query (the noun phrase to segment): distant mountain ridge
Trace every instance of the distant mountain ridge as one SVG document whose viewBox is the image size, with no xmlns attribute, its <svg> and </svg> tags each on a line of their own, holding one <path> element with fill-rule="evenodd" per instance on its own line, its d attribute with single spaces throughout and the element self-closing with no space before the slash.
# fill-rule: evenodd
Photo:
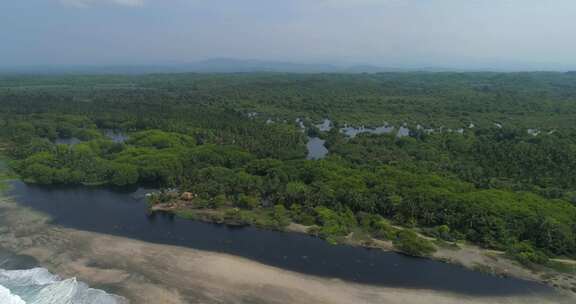
<svg viewBox="0 0 576 304">
<path fill-rule="evenodd" d="M 83 74 L 94 74 L 98 75 L 113 74 L 136 74 L 173 73 L 249 73 L 258 72 L 281 73 L 342 73 L 347 74 L 398 72 L 526 72 L 540 71 L 563 72 L 570 74 L 575 74 L 574 69 L 561 68 L 553 69 L 530 69 L 510 66 L 509 69 L 497 64 L 488 65 L 484 68 L 462 68 L 438 66 L 407 66 L 387 67 L 367 64 L 347 65 L 342 64 L 302 63 L 279 61 L 255 60 L 249 60 L 229 58 L 214 58 L 195 62 L 184 63 L 140 64 L 96 65 L 54 65 L 0 66 L 0 74 L 35 74 L 39 75 L 62 74 L 78 75 Z"/>
<path fill-rule="evenodd" d="M 247 60 L 224 58 L 216 58 L 190 63 L 151 64 L 149 65 L 80 65 L 24 66 L 0 67 L 0 73 L 43 74 L 137 74 L 160 73 L 236 73 L 261 72 L 292 73 L 370 73 L 387 72 L 408 71 L 411 69 L 386 68 L 370 65 L 361 65 L 349 66 L 329 64 L 315 64 L 297 63 L 277 61 Z"/>
</svg>

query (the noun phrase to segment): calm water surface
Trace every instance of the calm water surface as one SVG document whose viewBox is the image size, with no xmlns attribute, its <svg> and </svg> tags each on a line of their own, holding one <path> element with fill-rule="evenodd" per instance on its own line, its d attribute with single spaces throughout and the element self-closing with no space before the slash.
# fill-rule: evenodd
<svg viewBox="0 0 576 304">
<path fill-rule="evenodd" d="M 104 132 L 105 136 L 109 138 L 111 140 L 116 143 L 122 143 L 126 142 L 129 138 L 127 135 L 122 132 L 110 129 L 105 129 Z"/>
<path fill-rule="evenodd" d="M 505 279 L 467 270 L 460 267 L 426 259 L 413 258 L 393 253 L 346 246 L 333 246 L 319 239 L 305 235 L 258 230 L 253 228 L 235 228 L 180 219 L 166 214 L 147 215 L 143 198 L 145 189 L 134 191 L 114 191 L 105 189 L 81 187 L 65 188 L 45 187 L 29 185 L 17 181 L 13 183 L 11 194 L 19 203 L 48 214 L 53 218 L 53 223 L 72 228 L 132 238 L 150 242 L 182 246 L 231 254 L 251 259 L 266 264 L 302 273 L 364 283 L 394 287 L 429 289 L 483 296 L 553 292 L 550 288 L 540 284 L 513 279 Z"/>
<path fill-rule="evenodd" d="M 355 137 L 360 134 L 365 133 L 376 134 L 378 135 L 383 134 L 387 134 L 391 133 L 395 130 L 394 126 L 393 126 L 386 125 L 374 128 L 359 127 L 357 128 L 348 126 L 340 129 L 340 132 L 351 138 Z"/>
<path fill-rule="evenodd" d="M 322 132 L 326 132 L 330 131 L 333 127 L 333 123 L 328 119 L 324 119 L 322 122 L 322 123 L 314 125 L 318 128 L 318 130 Z"/>
<path fill-rule="evenodd" d="M 323 159 L 328 153 L 330 151 L 326 148 L 325 144 L 325 140 L 323 140 L 317 137 L 308 137 L 307 149 L 308 151 L 307 159 L 310 160 L 314 160 Z"/>
</svg>

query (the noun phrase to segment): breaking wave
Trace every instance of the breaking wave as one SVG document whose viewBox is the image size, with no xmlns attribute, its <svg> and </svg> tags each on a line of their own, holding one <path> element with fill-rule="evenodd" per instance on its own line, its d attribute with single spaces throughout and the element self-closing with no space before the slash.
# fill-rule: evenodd
<svg viewBox="0 0 576 304">
<path fill-rule="evenodd" d="M 43 268 L 35 268 L 27 270 L 6 270 L 0 269 L 0 303 L 3 304 L 124 304 L 129 302 L 125 299 L 115 295 L 109 294 L 101 290 L 91 288 L 74 278 L 66 279 L 62 279 Z"/>
</svg>

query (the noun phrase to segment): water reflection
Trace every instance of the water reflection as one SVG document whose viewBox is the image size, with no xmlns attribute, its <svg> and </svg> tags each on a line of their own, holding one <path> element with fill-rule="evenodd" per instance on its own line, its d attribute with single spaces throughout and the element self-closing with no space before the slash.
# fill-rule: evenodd
<svg viewBox="0 0 576 304">
<path fill-rule="evenodd" d="M 358 128 L 347 126 L 343 128 L 340 129 L 340 132 L 351 138 L 355 137 L 360 134 L 364 133 L 377 134 L 377 135 L 384 134 L 388 134 L 392 133 L 395 129 L 395 127 L 393 126 L 388 125 L 384 125 L 379 127 L 373 128 L 367 128 L 363 126 L 362 126 Z"/>
<path fill-rule="evenodd" d="M 329 151 L 328 150 L 325 146 L 325 140 L 323 140 L 317 137 L 308 137 L 308 141 L 307 145 L 308 153 L 307 159 L 310 160 L 315 160 L 322 159 L 327 155 Z"/>
<path fill-rule="evenodd" d="M 104 132 L 105 136 L 112 140 L 113 142 L 118 143 L 122 143 L 126 142 L 129 138 L 126 134 L 120 131 L 109 129 L 105 129 Z"/>
<path fill-rule="evenodd" d="M 322 123 L 314 125 L 318 128 L 319 131 L 324 132 L 328 132 L 333 128 L 333 124 L 332 124 L 331 120 L 327 119 L 324 119 Z"/>
<path fill-rule="evenodd" d="M 410 134 L 410 129 L 404 126 L 401 126 L 398 131 L 396 136 L 399 138 L 409 136 Z"/>
</svg>

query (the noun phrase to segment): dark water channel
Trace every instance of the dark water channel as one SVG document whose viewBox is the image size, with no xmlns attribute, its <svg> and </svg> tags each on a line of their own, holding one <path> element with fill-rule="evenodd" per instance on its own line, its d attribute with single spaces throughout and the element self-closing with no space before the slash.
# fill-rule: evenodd
<svg viewBox="0 0 576 304">
<path fill-rule="evenodd" d="M 75 187 L 45 187 L 30 185 L 15 181 L 10 193 L 19 203 L 50 215 L 54 224 L 72 228 L 126 237 L 157 243 L 175 245 L 236 255 L 281 268 L 302 273 L 383 286 L 439 290 L 481 296 L 540 293 L 553 292 L 550 288 L 540 284 L 514 279 L 499 278 L 465 269 L 461 267 L 425 259 L 413 258 L 394 253 L 347 246 L 333 246 L 319 239 L 300 234 L 265 231 L 252 228 L 235 228 L 180 219 L 166 214 L 147 215 L 143 196 L 147 190 L 127 191 L 115 191 L 99 188 Z"/>
</svg>

